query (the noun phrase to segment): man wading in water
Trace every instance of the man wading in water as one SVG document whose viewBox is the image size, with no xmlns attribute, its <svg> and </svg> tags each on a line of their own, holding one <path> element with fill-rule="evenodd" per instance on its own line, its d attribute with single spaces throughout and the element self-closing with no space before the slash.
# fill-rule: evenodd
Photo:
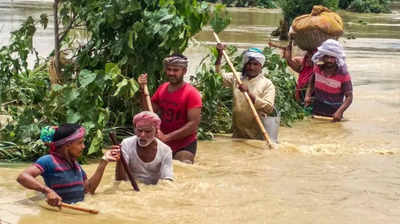
<svg viewBox="0 0 400 224">
<path fill-rule="evenodd" d="M 202 102 L 200 93 L 197 89 L 188 83 L 184 82 L 183 78 L 187 71 L 188 61 L 186 57 L 180 54 L 174 54 L 164 59 L 164 70 L 169 81 L 160 85 L 154 94 L 151 99 L 154 111 L 160 115 L 162 123 L 157 136 L 160 140 L 170 146 L 173 152 L 173 158 L 186 163 L 193 163 L 197 148 L 197 130 L 200 122 Z M 142 95 L 142 102 L 146 102 L 143 88 L 147 83 L 147 74 L 141 74 L 138 80 L 141 87 Z"/>
<path fill-rule="evenodd" d="M 124 139 L 121 144 L 112 146 L 112 153 L 118 155 L 122 152 L 133 175 L 138 180 L 146 184 L 156 184 L 161 179 L 173 180 L 172 152 L 170 147 L 165 144 L 155 137 L 160 127 L 161 121 L 157 114 L 148 111 L 144 111 L 134 116 L 133 120 L 135 136 Z M 120 161 L 118 160 L 116 168 L 116 180 L 126 180 L 127 177 Z"/>
<path fill-rule="evenodd" d="M 337 40 L 328 39 L 319 47 L 317 52 L 313 55 L 312 60 L 315 65 L 313 71 L 313 76 L 308 86 L 305 98 L 305 106 L 312 105 L 312 114 L 333 117 L 333 121 L 339 121 L 342 119 L 344 111 L 351 105 L 353 97 L 351 78 L 349 74 L 344 60 L 345 56 L 342 47 Z M 314 99 L 310 96 L 314 93 Z"/>
<path fill-rule="evenodd" d="M 242 92 L 247 92 L 251 99 L 259 115 L 261 120 L 268 131 L 266 123 L 267 114 L 272 112 L 274 110 L 275 88 L 272 82 L 263 75 L 262 68 L 265 61 L 265 57 L 262 53 L 262 51 L 256 48 L 251 48 L 244 52 L 243 59 L 243 72 L 241 73 L 242 81 L 242 85 L 237 86 L 236 80 L 234 78 L 232 73 L 222 74 L 223 80 L 225 86 L 233 88 L 234 105 L 233 108 L 233 138 L 240 138 L 263 139 L 264 138 L 258 127 L 255 119 L 252 114 L 250 107 Z M 222 55 L 222 50 L 225 48 L 223 44 L 217 43 L 218 56 L 216 62 L 216 72 L 220 74 L 221 70 L 220 67 Z M 276 143 L 278 139 L 271 139 Z"/>
</svg>

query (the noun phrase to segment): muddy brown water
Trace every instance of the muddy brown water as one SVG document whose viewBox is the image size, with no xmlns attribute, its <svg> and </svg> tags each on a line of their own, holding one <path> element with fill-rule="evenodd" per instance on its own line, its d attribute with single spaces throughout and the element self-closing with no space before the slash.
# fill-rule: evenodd
<svg viewBox="0 0 400 224">
<path fill-rule="evenodd" d="M 79 205 L 100 210 L 100 215 L 88 215 L 65 211 L 56 212 L 41 208 L 35 199 L 36 193 L 23 188 L 16 183 L 15 178 L 28 164 L 0 164 L 0 223 L 161 223 L 320 223 L 324 224 L 337 223 L 400 223 L 400 217 L 400 37 L 400 14 L 396 11 L 392 14 L 363 14 L 340 12 L 346 23 L 346 32 L 353 32 L 359 38 L 352 40 L 342 39 L 347 57 L 347 62 L 354 86 L 354 102 L 345 113 L 345 121 L 337 123 L 308 119 L 295 123 L 292 128 L 282 127 L 279 134 L 279 150 L 267 151 L 263 142 L 254 140 L 237 140 L 226 137 L 217 137 L 215 141 L 200 141 L 195 166 L 174 162 L 175 182 L 162 182 L 155 186 L 139 185 L 142 192 L 133 192 L 127 182 L 113 182 L 114 164 L 109 164 L 96 194 L 88 197 Z M 251 46 L 263 47 L 281 17 L 280 10 L 232 9 L 233 22 L 221 36 L 222 41 L 244 48 Z M 52 13 L 48 1 L 5 1 L 0 2 L 0 44 L 6 44 L 10 30 L 16 29 L 21 21 L 29 15 L 37 16 L 44 12 Z M 206 51 L 204 45 L 215 45 L 208 27 L 195 37 L 200 44 L 193 45 L 186 53 L 192 61 L 191 73 Z M 35 42 L 43 56 L 53 48 L 51 31 L 40 31 Z M 91 175 L 97 166 L 95 162 L 82 167 Z"/>
</svg>

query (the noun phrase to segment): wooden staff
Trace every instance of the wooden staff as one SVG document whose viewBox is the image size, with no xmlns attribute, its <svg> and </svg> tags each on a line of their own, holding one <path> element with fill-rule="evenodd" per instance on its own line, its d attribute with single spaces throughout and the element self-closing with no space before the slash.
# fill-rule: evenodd
<svg viewBox="0 0 400 224">
<path fill-rule="evenodd" d="M 312 115 L 312 118 L 317 119 L 331 121 L 333 121 L 333 117 L 324 116 L 318 115 Z"/>
<path fill-rule="evenodd" d="M 100 212 L 97 210 L 91 209 L 79 207 L 74 205 L 71 205 L 66 203 L 62 203 L 61 206 L 62 207 L 68 208 L 71 209 L 80 211 L 89 213 L 93 214 L 97 214 Z"/>
<path fill-rule="evenodd" d="M 149 111 L 154 112 L 152 106 L 151 100 L 148 89 L 147 85 L 143 85 L 145 97 L 146 97 L 146 103 L 149 110 Z"/>
<path fill-rule="evenodd" d="M 272 146 L 271 141 L 261 121 L 253 104 L 252 101 L 247 92 L 243 92 L 244 95 L 251 109 L 253 115 L 266 141 L 269 148 L 270 149 L 272 149 Z M 224 56 L 224 57 L 231 69 L 233 73 L 235 78 L 239 85 L 243 84 L 242 83 L 233 65 L 225 51 L 223 50 L 222 52 Z M 221 43 L 218 36 L 214 31 L 213 33 L 215 38 L 217 42 L 217 43 Z"/>
<path fill-rule="evenodd" d="M 268 45 L 271 47 L 278 48 L 284 50 L 287 48 L 287 47 L 279 45 L 270 41 L 269 40 Z"/>
<path fill-rule="evenodd" d="M 127 163 L 123 155 L 122 150 L 120 153 L 120 160 L 122 164 L 125 171 L 126 172 L 132 186 L 135 191 L 139 191 L 139 188 L 134 178 L 134 177 L 130 171 Z M 113 144 L 116 145 L 118 145 L 119 144 L 116 138 L 114 133 L 110 132 L 109 135 L 110 139 L 111 139 Z"/>
</svg>

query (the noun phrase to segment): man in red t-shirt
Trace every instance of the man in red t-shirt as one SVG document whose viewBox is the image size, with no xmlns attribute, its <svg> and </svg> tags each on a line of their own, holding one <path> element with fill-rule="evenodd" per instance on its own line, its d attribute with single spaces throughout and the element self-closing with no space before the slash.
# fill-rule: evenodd
<svg viewBox="0 0 400 224">
<path fill-rule="evenodd" d="M 164 69 L 169 81 L 160 85 L 154 94 L 151 99 L 154 112 L 158 113 L 162 119 L 160 130 L 158 134 L 158 138 L 169 146 L 170 146 L 173 152 L 173 158 L 187 163 L 193 163 L 197 148 L 197 130 L 200 122 L 202 102 L 200 94 L 197 89 L 188 83 L 184 82 L 183 78 L 187 71 L 188 61 L 186 57 L 180 54 L 174 54 L 164 59 Z M 141 74 L 138 80 L 142 90 L 147 83 L 147 74 Z M 142 94 L 142 102 L 145 102 L 145 94 Z"/>
</svg>

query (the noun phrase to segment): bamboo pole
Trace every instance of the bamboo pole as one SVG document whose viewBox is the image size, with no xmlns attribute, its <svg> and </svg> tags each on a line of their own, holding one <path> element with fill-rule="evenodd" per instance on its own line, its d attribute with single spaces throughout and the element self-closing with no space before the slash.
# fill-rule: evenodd
<svg viewBox="0 0 400 224">
<path fill-rule="evenodd" d="M 272 149 L 272 144 L 270 139 L 262 123 L 252 102 L 247 92 L 243 92 L 244 96 L 250 107 L 253 115 L 264 137 L 269 148 L 270 149 Z M 223 49 L 222 53 L 223 52 L 224 57 L 231 69 L 233 73 L 235 78 L 239 85 L 243 84 L 239 77 L 236 70 L 233 65 L 225 51 Z M 218 36 L 214 31 L 213 34 L 217 42 L 217 43 L 221 43 L 219 38 Z"/>
<path fill-rule="evenodd" d="M 89 213 L 93 214 L 97 214 L 100 212 L 97 210 L 91 209 L 79 207 L 74 205 L 71 205 L 66 203 L 62 203 L 61 206 L 62 207 L 68 208 L 71 209 L 80 211 Z"/>
<path fill-rule="evenodd" d="M 54 34 L 55 52 L 55 70 L 57 77 L 60 77 L 60 48 L 59 33 L 59 29 L 58 12 L 59 0 L 55 0 L 53 4 L 54 22 Z"/>
<path fill-rule="evenodd" d="M 122 150 L 120 153 L 120 160 L 123 166 L 123 168 L 127 174 L 128 177 L 132 186 L 135 191 L 139 191 L 139 188 L 134 178 L 134 177 L 129 169 L 128 165 L 123 155 Z M 118 145 L 119 144 L 116 138 L 114 133 L 111 132 L 110 131 L 109 136 L 112 141 L 112 142 L 114 145 Z"/>
<path fill-rule="evenodd" d="M 333 121 L 333 117 L 324 116 L 318 115 L 312 115 L 312 118 L 316 119 L 329 121 Z"/>
<path fill-rule="evenodd" d="M 154 112 L 154 111 L 152 107 L 151 99 L 149 93 L 149 91 L 147 85 L 143 85 L 145 97 L 146 97 L 146 103 L 149 110 L 149 111 Z"/>
<path fill-rule="evenodd" d="M 289 46 L 283 46 L 270 41 L 269 40 L 268 45 L 271 47 L 278 48 L 283 50 L 287 48 Z"/>
</svg>

